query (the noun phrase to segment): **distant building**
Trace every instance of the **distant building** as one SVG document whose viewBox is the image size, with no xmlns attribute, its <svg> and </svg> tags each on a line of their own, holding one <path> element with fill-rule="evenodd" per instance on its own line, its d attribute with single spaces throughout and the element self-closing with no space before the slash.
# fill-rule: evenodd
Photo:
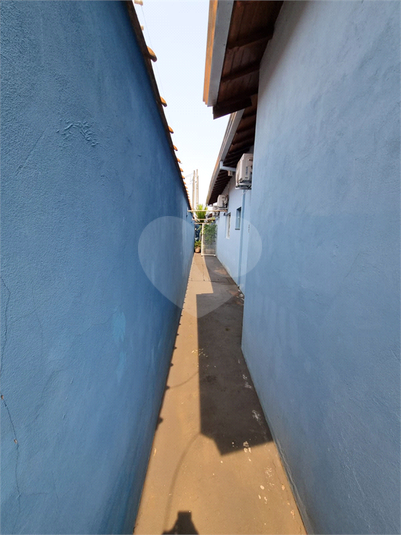
<svg viewBox="0 0 401 535">
<path fill-rule="evenodd" d="M 253 152 L 252 190 L 244 196 L 250 231 L 247 260 L 242 347 L 270 427 L 278 445 L 309 533 L 400 533 L 400 55 L 400 2 L 248 2 L 221 0 L 210 3 L 204 101 L 213 108 L 214 117 L 232 114 L 211 182 L 207 203 L 214 204 L 220 195 L 229 195 L 228 212 L 220 214 L 217 253 L 241 288 L 245 271 L 234 271 L 239 264 L 241 230 L 234 227 L 242 193 L 222 167 L 235 167 L 244 153 Z"/>
</svg>

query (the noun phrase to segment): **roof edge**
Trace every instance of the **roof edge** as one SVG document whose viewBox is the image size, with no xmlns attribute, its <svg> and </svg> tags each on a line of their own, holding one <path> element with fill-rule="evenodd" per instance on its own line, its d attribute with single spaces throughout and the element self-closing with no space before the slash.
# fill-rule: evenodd
<svg viewBox="0 0 401 535">
<path fill-rule="evenodd" d="M 205 73 L 204 92 L 203 99 L 208 107 L 216 105 L 218 95 L 222 70 L 224 61 L 234 2 L 234 0 L 210 0 L 209 9 L 208 30 L 205 69 Z"/>
<path fill-rule="evenodd" d="M 206 200 L 206 203 L 208 206 L 218 174 L 220 170 L 220 162 L 224 160 L 228 152 L 240 122 L 243 114 L 245 110 L 244 109 L 231 114 L 229 120 L 223 140 L 219 153 L 215 166 L 211 179 Z"/>
<path fill-rule="evenodd" d="M 169 127 L 164 113 L 162 101 L 153 70 L 148 49 L 132 0 L 121 0 L 126 7 L 131 25 L 136 39 L 142 55 L 156 103 L 169 146 L 182 184 L 183 190 L 190 210 L 191 206 L 188 192 L 185 185 L 175 153 L 174 145 L 172 141 Z"/>
</svg>

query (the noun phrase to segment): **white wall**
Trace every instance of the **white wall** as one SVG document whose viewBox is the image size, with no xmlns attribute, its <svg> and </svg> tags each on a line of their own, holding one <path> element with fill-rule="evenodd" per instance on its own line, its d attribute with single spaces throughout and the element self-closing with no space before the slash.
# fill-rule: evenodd
<svg viewBox="0 0 401 535">
<path fill-rule="evenodd" d="M 222 194 L 229 196 L 228 213 L 221 212 L 217 224 L 217 256 L 235 282 L 239 285 L 243 292 L 245 287 L 247 257 L 247 251 L 249 231 L 249 227 L 246 221 L 250 203 L 251 190 L 243 190 L 235 189 L 235 179 L 232 178 Z M 236 229 L 236 213 L 238 208 L 241 208 L 241 221 L 240 230 Z M 228 239 L 226 231 L 228 220 L 228 214 L 231 214 L 230 235 Z M 240 265 L 240 253 L 242 257 L 242 261 Z"/>
</svg>

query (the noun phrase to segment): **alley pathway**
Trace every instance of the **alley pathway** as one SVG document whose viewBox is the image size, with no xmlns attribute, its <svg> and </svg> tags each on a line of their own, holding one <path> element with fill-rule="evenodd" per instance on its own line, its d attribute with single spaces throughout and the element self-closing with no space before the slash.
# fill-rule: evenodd
<svg viewBox="0 0 401 535">
<path fill-rule="evenodd" d="M 303 534 L 305 531 L 275 445 L 269 431 L 240 348 L 243 304 L 237 287 L 217 259 L 195 253 L 165 394 L 154 442 L 135 530 L 135 535 L 168 533 L 203 534 Z"/>
</svg>

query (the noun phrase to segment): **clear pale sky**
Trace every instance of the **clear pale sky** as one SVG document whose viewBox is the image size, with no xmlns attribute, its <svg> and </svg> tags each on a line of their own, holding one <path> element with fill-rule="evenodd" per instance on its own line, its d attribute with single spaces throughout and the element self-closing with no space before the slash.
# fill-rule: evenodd
<svg viewBox="0 0 401 535">
<path fill-rule="evenodd" d="M 203 103 L 203 93 L 206 47 L 209 0 L 143 0 L 143 6 L 135 5 L 140 24 L 144 26 L 144 34 L 147 45 L 151 47 L 157 57 L 157 63 L 152 63 L 161 96 L 167 101 L 168 107 L 164 108 L 168 124 L 175 131 L 172 135 L 173 143 L 178 149 L 177 155 L 180 160 L 184 176 L 191 175 L 194 169 L 199 169 L 200 184 L 199 199 L 201 203 L 205 202 L 209 184 L 228 121 L 228 116 L 213 121 L 212 110 Z M 187 184 L 191 195 L 188 176 Z"/>
</svg>

